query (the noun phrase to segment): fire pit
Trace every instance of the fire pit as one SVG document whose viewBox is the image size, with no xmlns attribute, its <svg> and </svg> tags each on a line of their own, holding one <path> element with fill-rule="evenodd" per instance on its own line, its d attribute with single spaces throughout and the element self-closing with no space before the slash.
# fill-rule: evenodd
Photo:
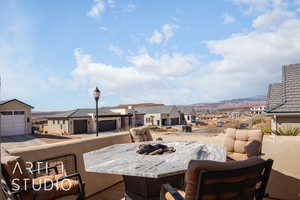
<svg viewBox="0 0 300 200">
<path fill-rule="evenodd" d="M 155 145 L 147 144 L 140 144 L 137 151 L 138 154 L 149 155 L 160 155 L 166 153 L 172 153 L 176 151 L 177 150 L 173 147 L 168 147 L 167 145 L 159 144 L 153 144 Z"/>
</svg>

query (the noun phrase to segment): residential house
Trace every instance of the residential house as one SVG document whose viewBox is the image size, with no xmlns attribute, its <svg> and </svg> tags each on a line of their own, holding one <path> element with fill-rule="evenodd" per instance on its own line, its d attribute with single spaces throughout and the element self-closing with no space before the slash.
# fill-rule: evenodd
<svg viewBox="0 0 300 200">
<path fill-rule="evenodd" d="M 0 101 L 0 135 L 3 136 L 9 136 L 18 135 L 31 134 L 32 125 L 31 120 L 31 111 L 33 107 L 17 99 L 11 99 L 9 100 L 4 100 Z"/>
<path fill-rule="evenodd" d="M 267 98 L 267 102 L 266 115 L 272 116 L 272 130 L 276 130 L 280 127 L 285 126 L 294 126 L 300 127 L 300 64 L 292 64 L 283 66 L 283 79 L 281 83 L 277 83 L 271 84 L 269 86 Z"/>
<path fill-rule="evenodd" d="M 180 113 L 176 106 L 154 106 L 150 107 L 137 107 L 134 109 L 140 113 L 144 113 L 144 125 L 153 125 L 160 126 L 179 125 L 180 123 Z"/>
<path fill-rule="evenodd" d="M 96 132 L 96 118 L 95 109 L 77 109 L 75 110 L 65 111 L 61 112 L 49 113 L 45 113 L 43 116 L 39 113 L 33 113 L 33 120 L 35 123 L 42 120 L 47 122 L 47 132 L 51 134 L 56 134 L 61 135 L 68 134 L 91 133 Z M 132 118 L 133 114 L 125 109 L 119 109 L 101 108 L 98 112 L 98 128 L 99 132 L 113 131 L 117 131 L 122 129 L 127 130 L 134 125 L 134 121 Z"/>
<path fill-rule="evenodd" d="M 264 105 L 260 106 L 254 106 L 250 107 L 250 113 L 253 114 L 261 114 L 265 111 L 266 107 L 267 106 L 262 106 Z"/>
<path fill-rule="evenodd" d="M 187 106 L 177 106 L 177 107 L 181 114 L 181 123 L 184 124 L 188 124 L 194 122 L 196 120 L 196 116 L 197 114 L 193 107 Z"/>
</svg>

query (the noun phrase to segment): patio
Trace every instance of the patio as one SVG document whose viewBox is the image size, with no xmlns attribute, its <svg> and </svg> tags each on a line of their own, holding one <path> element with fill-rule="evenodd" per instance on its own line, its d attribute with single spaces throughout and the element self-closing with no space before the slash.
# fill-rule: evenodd
<svg viewBox="0 0 300 200">
<path fill-rule="evenodd" d="M 19 155 L 27 161 L 33 161 L 38 159 L 42 159 L 59 155 L 62 153 L 76 153 L 78 165 L 78 170 L 86 183 L 86 195 L 88 200 L 118 200 L 123 198 L 124 194 L 124 185 L 122 177 L 118 175 L 112 175 L 87 172 L 84 165 L 83 157 L 84 153 L 92 151 L 116 144 L 130 143 L 131 139 L 129 133 L 114 133 L 116 134 L 107 135 L 96 138 L 77 139 L 63 142 L 32 147 L 11 149 L 8 151 L 12 155 Z M 300 185 L 300 173 L 298 156 L 300 151 L 300 137 L 268 136 L 268 135 L 264 137 L 262 153 L 264 154 L 264 158 L 271 158 L 275 161 L 273 167 L 267 191 L 272 198 L 286 200 L 300 199 L 299 191 Z M 164 141 L 195 141 L 208 144 L 222 145 L 223 141 L 223 134 L 215 137 L 197 136 L 194 135 L 190 137 L 186 135 L 181 136 L 168 134 L 161 134 L 159 135 L 153 135 L 155 140 L 156 137 L 162 137 Z"/>
</svg>

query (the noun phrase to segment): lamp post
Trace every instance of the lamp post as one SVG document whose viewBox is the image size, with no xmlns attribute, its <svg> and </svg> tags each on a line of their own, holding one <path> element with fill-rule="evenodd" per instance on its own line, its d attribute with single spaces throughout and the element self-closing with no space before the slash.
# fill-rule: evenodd
<svg viewBox="0 0 300 200">
<path fill-rule="evenodd" d="M 96 87 L 93 94 L 95 98 L 96 104 L 96 136 L 98 136 L 98 103 L 101 93 L 99 89 L 97 88 L 99 87 Z"/>
</svg>

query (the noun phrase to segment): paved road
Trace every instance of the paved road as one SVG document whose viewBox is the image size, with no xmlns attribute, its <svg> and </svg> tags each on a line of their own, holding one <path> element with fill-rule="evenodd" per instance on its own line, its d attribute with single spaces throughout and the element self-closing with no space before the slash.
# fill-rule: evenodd
<svg viewBox="0 0 300 200">
<path fill-rule="evenodd" d="M 46 144 L 46 143 L 37 138 L 34 137 L 30 135 L 21 135 L 17 136 L 11 136 L 7 137 L 1 136 L 1 148 L 7 149 L 9 151 L 10 149 L 26 147 L 30 146 L 34 146 Z"/>
</svg>

